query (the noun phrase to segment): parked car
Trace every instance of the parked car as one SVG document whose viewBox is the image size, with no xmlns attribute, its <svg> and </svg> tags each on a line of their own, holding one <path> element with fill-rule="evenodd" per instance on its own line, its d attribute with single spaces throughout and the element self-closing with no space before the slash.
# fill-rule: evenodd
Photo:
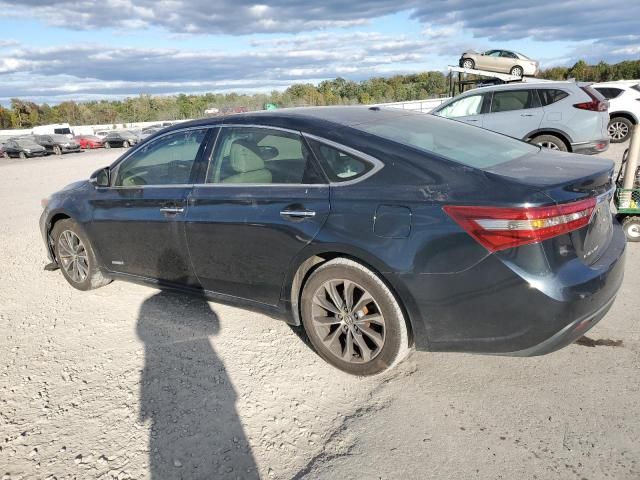
<svg viewBox="0 0 640 480">
<path fill-rule="evenodd" d="M 127 131 L 113 131 L 104 136 L 102 140 L 104 144 L 105 148 L 120 147 L 127 148 L 138 143 L 139 139 L 137 135 Z"/>
<path fill-rule="evenodd" d="M 30 137 L 11 138 L 6 142 L 2 148 L 4 158 L 27 158 L 43 156 L 47 154 L 46 149 L 42 146 L 38 144 Z"/>
<path fill-rule="evenodd" d="M 569 344 L 598 322 L 609 309 L 623 279 L 625 237 L 610 211 L 614 162 L 600 158 L 556 153 L 459 122 L 414 112 L 376 107 L 326 107 L 277 110 L 192 121 L 177 125 L 130 150 L 113 163 L 45 200 L 40 225 L 49 257 L 72 287 L 84 290 L 100 287 L 117 278 L 187 291 L 214 299 L 264 310 L 303 327 L 320 356 L 338 368 L 357 375 L 374 374 L 392 367 L 413 344 L 418 350 L 474 352 L 524 356 L 544 354 Z"/>
<path fill-rule="evenodd" d="M 610 102 L 609 113 L 610 119 L 608 127 L 609 139 L 614 143 L 621 143 L 626 141 L 630 138 L 634 125 L 637 125 L 640 118 L 640 80 L 634 80 L 632 81 L 620 81 L 599 83 L 592 85 Z"/>
<path fill-rule="evenodd" d="M 163 129 L 165 127 L 154 127 L 150 128 L 144 128 L 138 136 L 140 140 L 141 141 L 155 134 Z"/>
<path fill-rule="evenodd" d="M 454 119 L 500 133 L 551 149 L 577 153 L 592 154 L 599 153 L 607 150 L 609 145 L 607 126 L 609 121 L 607 100 L 588 84 L 566 81 L 562 82 L 527 83 L 514 83 L 478 88 L 466 92 L 443 103 L 432 112 L 435 115 Z"/>
<path fill-rule="evenodd" d="M 101 138 L 94 135 L 82 135 L 74 137 L 75 142 L 79 144 L 82 149 L 87 149 L 104 148 L 104 143 Z"/>
<path fill-rule="evenodd" d="M 490 50 L 483 53 L 472 51 L 468 51 L 463 53 L 459 61 L 459 65 L 464 68 L 484 70 L 502 73 L 506 73 L 520 77 L 525 76 L 534 76 L 538 74 L 539 70 L 539 63 L 522 54 L 507 50 Z"/>
<path fill-rule="evenodd" d="M 93 134 L 97 137 L 102 139 L 107 135 L 115 131 L 113 130 L 98 130 Z"/>
<path fill-rule="evenodd" d="M 80 152 L 80 145 L 73 140 L 70 140 L 66 135 L 58 134 L 54 134 L 50 135 L 34 135 L 34 141 L 45 148 L 48 153 L 52 153 L 56 155 L 60 155 L 64 153 L 76 152 Z"/>
</svg>

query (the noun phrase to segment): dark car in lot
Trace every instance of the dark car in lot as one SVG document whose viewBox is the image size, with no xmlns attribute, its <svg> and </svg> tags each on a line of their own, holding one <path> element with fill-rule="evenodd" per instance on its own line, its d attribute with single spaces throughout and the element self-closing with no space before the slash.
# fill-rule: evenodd
<svg viewBox="0 0 640 480">
<path fill-rule="evenodd" d="M 266 311 L 304 328 L 318 354 L 336 367 L 356 375 L 375 374 L 396 364 L 413 344 L 417 350 L 471 352 L 523 356 L 545 354 L 569 344 L 598 322 L 610 308 L 623 279 L 625 243 L 623 232 L 610 211 L 614 162 L 586 156 L 555 152 L 456 121 L 399 110 L 359 107 L 324 107 L 236 115 L 179 124 L 138 145 L 87 180 L 77 182 L 48 198 L 39 223 L 50 259 L 72 286 L 87 291 L 119 278 L 195 293 L 216 300 Z"/>
<path fill-rule="evenodd" d="M 3 156 L 6 158 L 28 158 L 42 156 L 46 155 L 47 153 L 45 148 L 35 142 L 32 138 L 25 137 L 23 138 L 12 138 L 7 141 L 2 148 Z"/>
<path fill-rule="evenodd" d="M 138 143 L 138 137 L 131 132 L 125 131 L 119 131 L 115 132 L 111 132 L 102 138 L 103 143 L 105 148 L 112 148 L 114 147 L 127 148 Z"/>
<path fill-rule="evenodd" d="M 33 137 L 35 142 L 44 147 L 48 152 L 56 155 L 60 155 L 64 153 L 78 152 L 81 150 L 80 145 L 73 140 L 69 139 L 67 136 L 58 134 L 54 134 L 50 135 L 36 135 Z"/>
</svg>

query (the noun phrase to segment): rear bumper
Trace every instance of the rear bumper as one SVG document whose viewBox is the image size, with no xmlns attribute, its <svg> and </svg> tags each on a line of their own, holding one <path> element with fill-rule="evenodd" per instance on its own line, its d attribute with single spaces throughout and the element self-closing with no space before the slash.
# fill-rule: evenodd
<svg viewBox="0 0 640 480">
<path fill-rule="evenodd" d="M 404 301 L 413 325 L 414 341 L 418 350 L 449 351 L 522 356 L 540 355 L 554 351 L 572 342 L 601 319 L 609 309 L 621 285 L 624 274 L 625 241 L 622 229 L 617 225 L 607 250 L 594 265 L 586 266 L 576 259 L 560 271 L 546 273 L 542 263 L 538 275 L 527 275 L 496 254 L 489 255 L 473 266 L 463 271 L 449 274 L 407 274 L 397 276 L 410 296 L 409 301 Z M 513 255 L 537 255 L 532 244 L 530 251 L 521 250 Z"/>
<path fill-rule="evenodd" d="M 597 141 L 589 142 L 572 143 L 571 145 L 573 153 L 586 154 L 594 154 L 601 153 L 605 151 L 609 148 L 610 141 L 607 137 L 607 139 Z"/>
</svg>

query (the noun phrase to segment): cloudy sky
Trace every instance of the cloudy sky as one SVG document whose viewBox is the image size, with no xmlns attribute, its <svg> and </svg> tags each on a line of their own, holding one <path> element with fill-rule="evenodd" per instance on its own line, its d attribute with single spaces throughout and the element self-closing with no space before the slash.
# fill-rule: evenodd
<svg viewBox="0 0 640 480">
<path fill-rule="evenodd" d="M 539 59 L 543 67 L 572 64 L 578 59 L 613 62 L 640 57 L 640 2 L 632 1 L 614 4 L 611 0 L 539 0 L 530 6 L 519 0 L 367 0 L 346 2 L 335 0 L 281 0 L 259 3 L 249 0 L 0 0 L 0 103 L 5 104 L 13 97 L 56 103 L 67 99 L 82 100 L 121 97 L 143 93 L 162 94 L 182 92 L 227 91 L 255 92 L 282 89 L 295 82 L 315 82 L 338 76 L 358 80 L 374 76 L 430 70 L 446 70 L 446 65 L 455 64 L 464 49 L 509 48 Z"/>
</svg>

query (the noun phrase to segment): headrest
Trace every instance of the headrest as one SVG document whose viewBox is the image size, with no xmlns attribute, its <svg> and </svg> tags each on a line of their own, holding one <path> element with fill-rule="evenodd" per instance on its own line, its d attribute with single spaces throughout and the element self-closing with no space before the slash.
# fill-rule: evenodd
<svg viewBox="0 0 640 480">
<path fill-rule="evenodd" d="M 255 152 L 255 146 L 245 140 L 236 140 L 231 144 L 230 155 L 230 164 L 234 171 L 238 173 L 244 173 L 264 169 L 265 167 L 263 159 Z"/>
</svg>

